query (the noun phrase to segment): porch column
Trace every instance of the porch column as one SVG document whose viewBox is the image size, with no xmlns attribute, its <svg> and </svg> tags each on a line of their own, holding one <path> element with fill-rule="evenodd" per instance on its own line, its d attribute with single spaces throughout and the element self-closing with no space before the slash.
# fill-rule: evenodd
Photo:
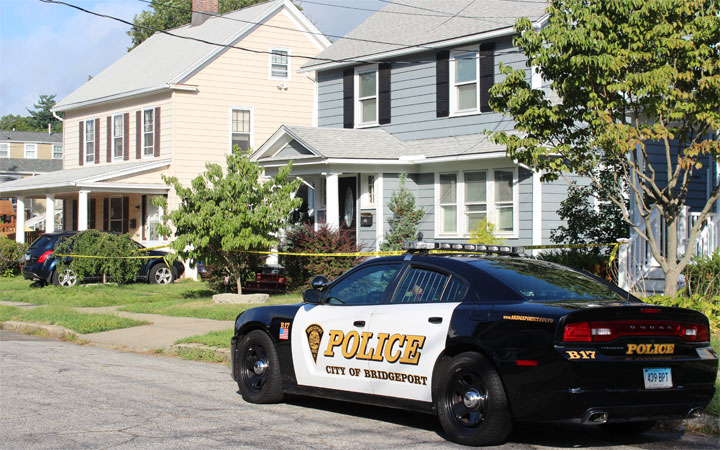
<svg viewBox="0 0 720 450">
<path fill-rule="evenodd" d="M 83 231 L 88 229 L 88 195 L 90 191 L 82 190 L 77 194 L 79 194 L 78 205 L 78 231 Z"/>
<path fill-rule="evenodd" d="M 25 243 L 25 197 L 18 196 L 16 199 L 16 242 L 21 243 Z"/>
<path fill-rule="evenodd" d="M 336 230 L 339 229 L 340 222 L 339 213 L 339 200 L 338 195 L 339 184 L 338 186 L 339 178 L 339 174 L 336 173 L 326 174 L 326 222 L 329 228 Z"/>
<path fill-rule="evenodd" d="M 55 232 L 55 199 L 54 195 L 50 194 L 46 194 L 46 208 L 45 233 Z"/>
</svg>

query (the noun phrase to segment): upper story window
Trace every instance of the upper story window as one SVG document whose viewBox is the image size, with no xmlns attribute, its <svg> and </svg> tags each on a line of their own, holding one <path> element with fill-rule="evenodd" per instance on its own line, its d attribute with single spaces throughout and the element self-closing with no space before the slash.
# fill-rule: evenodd
<svg viewBox="0 0 720 450">
<path fill-rule="evenodd" d="M 85 163 L 95 163 L 95 120 L 91 119 L 85 121 L 85 140 L 84 144 L 85 154 Z"/>
<path fill-rule="evenodd" d="M 290 64 L 289 51 L 284 49 L 271 49 L 270 54 L 270 79 L 281 79 L 286 80 L 290 78 Z"/>
<path fill-rule="evenodd" d="M 366 126 L 377 125 L 378 121 L 378 70 L 377 66 L 373 66 L 356 69 L 356 120 L 356 126 Z"/>
<path fill-rule="evenodd" d="M 251 134 L 252 118 L 251 109 L 245 108 L 235 108 L 231 110 L 231 151 L 236 145 L 242 150 L 248 150 L 251 146 Z"/>
<path fill-rule="evenodd" d="M 112 117 L 112 144 L 113 148 L 112 159 L 115 160 L 122 160 L 124 157 L 124 118 L 122 114 L 117 114 Z"/>
<path fill-rule="evenodd" d="M 452 66 L 453 70 L 453 81 L 452 98 L 453 112 L 461 113 L 464 112 L 477 112 L 479 102 L 478 75 L 478 63 L 477 52 L 467 51 L 465 52 L 454 52 L 454 58 Z"/>
<path fill-rule="evenodd" d="M 37 144 L 24 144 L 24 158 L 29 159 L 37 159 L 38 155 L 38 149 Z"/>
<path fill-rule="evenodd" d="M 0 143 L 0 158 L 9 158 L 10 156 L 10 144 L 8 143 Z"/>
<path fill-rule="evenodd" d="M 473 231 L 477 229 L 479 223 L 483 220 L 493 224 L 495 233 L 499 235 L 514 235 L 517 231 L 516 221 L 518 208 L 517 183 L 517 174 L 514 168 L 439 174 L 438 179 L 438 206 L 439 216 L 437 225 L 439 235 L 467 236 Z"/>
<path fill-rule="evenodd" d="M 52 158 L 55 159 L 62 159 L 63 157 L 63 146 L 59 144 L 55 144 L 53 145 L 53 149 Z"/>
<path fill-rule="evenodd" d="M 142 157 L 153 157 L 155 152 L 154 138 L 155 130 L 155 113 L 154 109 L 147 109 L 143 111 L 143 149 Z"/>
<path fill-rule="evenodd" d="M 489 92 L 495 81 L 495 42 L 485 42 L 477 46 L 466 47 L 450 51 L 444 50 L 438 51 L 436 55 L 436 117 L 443 117 L 492 112 L 489 103 Z"/>
</svg>

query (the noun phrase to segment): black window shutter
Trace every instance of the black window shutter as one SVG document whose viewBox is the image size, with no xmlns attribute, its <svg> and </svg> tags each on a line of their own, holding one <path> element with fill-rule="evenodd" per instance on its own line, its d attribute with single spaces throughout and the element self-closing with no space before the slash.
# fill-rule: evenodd
<svg viewBox="0 0 720 450">
<path fill-rule="evenodd" d="M 88 202 L 88 229 L 96 229 L 96 199 L 89 199 Z"/>
<path fill-rule="evenodd" d="M 84 125 L 83 121 L 79 121 L 79 141 L 78 139 L 79 146 L 79 164 L 81 167 L 84 163 L 83 146 L 84 148 Z"/>
<path fill-rule="evenodd" d="M 343 92 L 344 128 L 354 128 L 354 69 L 346 69 L 343 73 Z"/>
<path fill-rule="evenodd" d="M 141 111 L 137 111 L 136 114 L 136 159 L 141 159 L 142 155 L 142 142 L 141 138 L 142 128 L 142 115 Z"/>
<path fill-rule="evenodd" d="M 489 90 L 494 84 L 494 59 L 495 43 L 485 43 L 480 45 L 479 52 L 480 78 L 480 112 L 491 112 L 492 110 L 489 105 Z"/>
<path fill-rule="evenodd" d="M 72 230 L 78 230 L 78 200 L 73 198 L 72 203 L 73 214 L 72 221 Z"/>
<path fill-rule="evenodd" d="M 379 76 L 378 80 L 379 88 L 379 124 L 387 124 L 391 123 L 391 63 L 381 63 L 379 66 Z"/>
<path fill-rule="evenodd" d="M 107 231 L 110 229 L 109 226 L 109 197 L 108 199 L 107 197 L 103 199 L 103 229 Z"/>
<path fill-rule="evenodd" d="M 106 148 L 107 146 L 106 153 L 106 159 L 107 163 L 112 162 L 113 151 L 112 134 L 113 130 L 112 117 L 107 115 L 107 119 Z"/>
<path fill-rule="evenodd" d="M 449 51 L 439 51 L 436 55 L 436 117 L 449 117 Z"/>
<path fill-rule="evenodd" d="M 129 197 L 125 196 L 124 196 L 122 201 L 123 211 L 123 215 L 122 232 L 123 234 L 128 233 L 129 229 Z"/>
<path fill-rule="evenodd" d="M 141 200 L 141 217 L 142 235 L 142 239 L 145 240 L 146 238 L 146 227 L 147 205 L 147 195 L 142 195 Z"/>
</svg>

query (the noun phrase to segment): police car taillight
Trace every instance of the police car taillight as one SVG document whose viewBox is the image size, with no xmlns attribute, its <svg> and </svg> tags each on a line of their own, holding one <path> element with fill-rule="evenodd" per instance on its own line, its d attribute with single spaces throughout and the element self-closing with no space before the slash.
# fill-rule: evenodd
<svg viewBox="0 0 720 450">
<path fill-rule="evenodd" d="M 47 259 L 49 256 L 53 254 L 53 250 L 49 250 L 45 252 L 38 258 L 37 263 L 44 263 Z"/>
<path fill-rule="evenodd" d="M 656 336 L 677 337 L 689 342 L 704 342 L 709 340 L 709 330 L 706 325 L 683 322 L 654 320 L 624 320 L 616 321 L 573 322 L 565 325 L 563 335 L 563 342 L 608 342 L 621 337 L 636 336 Z"/>
</svg>

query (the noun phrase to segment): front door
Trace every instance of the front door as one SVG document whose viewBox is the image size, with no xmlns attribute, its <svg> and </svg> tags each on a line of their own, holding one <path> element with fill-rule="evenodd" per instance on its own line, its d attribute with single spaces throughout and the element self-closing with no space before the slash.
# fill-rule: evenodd
<svg viewBox="0 0 720 450">
<path fill-rule="evenodd" d="M 356 232 L 356 218 L 357 214 L 356 205 L 356 200 L 357 186 L 356 177 L 343 177 L 338 180 L 338 195 L 340 208 L 339 209 L 340 216 L 339 221 L 341 230 L 348 230 L 353 238 L 355 240 Z"/>
</svg>

